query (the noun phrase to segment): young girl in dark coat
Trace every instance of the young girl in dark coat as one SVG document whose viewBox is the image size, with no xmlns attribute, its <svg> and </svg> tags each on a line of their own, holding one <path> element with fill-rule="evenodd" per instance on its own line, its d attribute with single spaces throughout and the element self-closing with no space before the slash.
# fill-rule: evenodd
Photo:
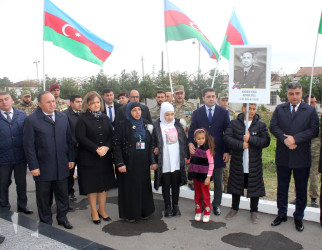
<svg viewBox="0 0 322 250">
<path fill-rule="evenodd" d="M 225 132 L 224 139 L 225 143 L 232 151 L 230 165 L 230 171 L 227 190 L 232 196 L 232 208 L 226 216 L 227 221 L 228 220 L 232 219 L 238 212 L 240 200 L 240 196 L 244 194 L 244 188 L 247 188 L 247 197 L 250 197 L 250 205 L 251 219 L 252 223 L 257 224 L 258 222 L 257 214 L 258 210 L 259 197 L 265 196 L 265 190 L 263 178 L 262 159 L 262 149 L 270 145 L 270 137 L 265 123 L 260 120 L 260 116 L 256 112 L 256 104 L 249 104 L 248 134 L 245 136 L 246 120 L 246 103 L 243 106 L 243 113 L 238 115 L 237 119 L 232 120 Z"/>
<path fill-rule="evenodd" d="M 188 151 L 187 144 L 187 139 L 183 127 L 180 123 L 179 119 L 174 119 L 174 108 L 168 101 L 161 104 L 160 117 L 154 123 L 153 140 L 153 144 L 157 158 L 158 164 L 158 168 L 155 170 L 154 187 L 157 191 L 160 185 L 162 188 L 162 193 L 164 200 L 165 208 L 164 217 L 175 216 L 180 216 L 181 214 L 178 204 L 180 188 L 180 185 L 186 184 L 185 162 L 187 158 Z M 171 210 L 170 190 L 171 188 L 172 200 L 172 208 Z"/>
<path fill-rule="evenodd" d="M 195 194 L 194 198 L 196 206 L 195 211 L 195 220 L 200 222 L 202 211 L 202 203 L 204 210 L 203 222 L 207 223 L 210 219 L 211 208 L 210 197 L 210 182 L 214 167 L 214 158 L 215 142 L 213 136 L 209 135 L 206 129 L 202 128 L 201 129 L 197 129 L 194 133 L 195 149 L 195 153 L 191 155 L 189 169 L 188 178 L 194 182 Z"/>
</svg>

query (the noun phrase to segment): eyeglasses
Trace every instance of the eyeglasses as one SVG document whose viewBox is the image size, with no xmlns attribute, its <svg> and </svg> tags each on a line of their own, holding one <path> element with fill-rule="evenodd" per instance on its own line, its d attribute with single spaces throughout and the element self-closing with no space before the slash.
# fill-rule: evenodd
<svg viewBox="0 0 322 250">
<path fill-rule="evenodd" d="M 139 99 L 139 96 L 130 96 L 130 98 L 135 98 Z"/>
</svg>

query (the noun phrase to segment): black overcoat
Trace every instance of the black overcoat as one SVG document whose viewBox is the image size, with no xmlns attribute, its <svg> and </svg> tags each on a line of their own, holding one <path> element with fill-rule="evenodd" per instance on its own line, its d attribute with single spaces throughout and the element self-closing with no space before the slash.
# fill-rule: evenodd
<svg viewBox="0 0 322 250">
<path fill-rule="evenodd" d="M 270 137 L 265 123 L 261 121 L 259 115 L 256 113 L 249 128 L 250 137 L 249 140 L 249 173 L 248 180 L 247 197 L 260 197 L 265 196 L 265 188 L 263 178 L 262 153 L 262 149 L 269 146 L 270 142 Z M 243 137 L 245 134 L 244 113 L 238 115 L 237 119 L 231 121 L 225 132 L 224 139 L 227 146 L 232 149 L 230 164 L 230 172 L 227 189 L 228 193 L 240 195 L 244 195 L 244 183 L 243 160 Z"/>
</svg>

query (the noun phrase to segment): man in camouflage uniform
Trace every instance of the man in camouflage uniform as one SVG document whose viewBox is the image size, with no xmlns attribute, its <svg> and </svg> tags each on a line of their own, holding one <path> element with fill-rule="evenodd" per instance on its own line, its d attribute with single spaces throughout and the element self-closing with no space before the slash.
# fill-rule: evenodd
<svg viewBox="0 0 322 250">
<path fill-rule="evenodd" d="M 232 110 L 228 105 L 228 94 L 224 93 L 219 93 L 221 94 L 218 94 L 217 104 L 222 107 L 229 111 L 230 120 L 233 120 L 237 118 L 235 111 Z M 226 167 L 223 170 L 223 192 L 226 193 L 227 193 L 227 187 L 229 175 L 230 161 L 230 160 L 226 163 Z"/>
<path fill-rule="evenodd" d="M 49 91 L 50 92 L 54 95 L 56 104 L 56 110 L 61 111 L 63 111 L 67 109 L 68 107 L 67 102 L 59 98 L 60 92 L 60 85 L 56 83 L 55 83 L 50 86 Z"/>
<path fill-rule="evenodd" d="M 165 100 L 166 96 L 164 91 L 160 90 L 158 90 L 155 97 L 157 104 L 156 106 L 150 109 L 151 119 L 152 117 L 152 122 L 156 121 L 160 116 L 160 114 L 161 104 L 166 101 Z"/>
<path fill-rule="evenodd" d="M 28 117 L 37 107 L 37 104 L 32 102 L 31 99 L 31 92 L 29 90 L 25 90 L 23 91 L 22 92 L 21 99 L 19 103 L 14 107 L 17 108 L 17 109 L 25 111 Z"/>
<path fill-rule="evenodd" d="M 311 140 L 311 151 L 312 161 L 310 170 L 309 183 L 310 181 L 309 190 L 309 195 L 311 199 L 311 206 L 314 207 L 318 207 L 318 203 L 317 200 L 319 196 L 319 173 L 318 171 L 320 154 L 321 140 L 321 129 L 319 133 L 319 136 Z M 314 107 L 316 107 L 317 102 L 315 96 L 311 95 L 311 98 L 310 103 L 308 102 L 309 96 L 304 97 L 304 101 Z M 321 115 L 322 114 L 318 113 L 319 119 L 320 125 L 321 123 Z"/>
<path fill-rule="evenodd" d="M 187 126 L 188 127 L 184 128 L 187 136 L 191 122 L 192 116 L 193 111 L 196 109 L 193 103 L 185 101 L 185 97 L 184 86 L 182 85 L 177 85 L 175 86 L 174 87 L 174 103 L 173 103 L 175 114 L 175 118 L 182 119 L 186 121 Z M 192 190 L 194 190 L 193 180 L 188 180 L 188 187 Z M 186 171 L 188 171 L 188 166 L 190 165 L 186 165 Z"/>
</svg>

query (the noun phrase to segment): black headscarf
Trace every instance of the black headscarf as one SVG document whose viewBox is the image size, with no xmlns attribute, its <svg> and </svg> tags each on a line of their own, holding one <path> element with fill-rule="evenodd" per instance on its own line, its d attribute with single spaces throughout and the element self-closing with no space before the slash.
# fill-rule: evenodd
<svg viewBox="0 0 322 250">
<path fill-rule="evenodd" d="M 144 140 L 146 135 L 146 131 L 144 127 L 144 123 L 142 117 L 139 117 L 141 118 L 137 120 L 133 118 L 133 117 L 131 114 L 131 110 L 136 107 L 140 107 L 141 109 L 141 105 L 139 103 L 135 102 L 131 102 L 126 105 L 126 110 L 125 114 L 128 121 L 130 121 L 133 126 L 133 127 L 135 130 L 135 137 L 138 139 Z"/>
</svg>

